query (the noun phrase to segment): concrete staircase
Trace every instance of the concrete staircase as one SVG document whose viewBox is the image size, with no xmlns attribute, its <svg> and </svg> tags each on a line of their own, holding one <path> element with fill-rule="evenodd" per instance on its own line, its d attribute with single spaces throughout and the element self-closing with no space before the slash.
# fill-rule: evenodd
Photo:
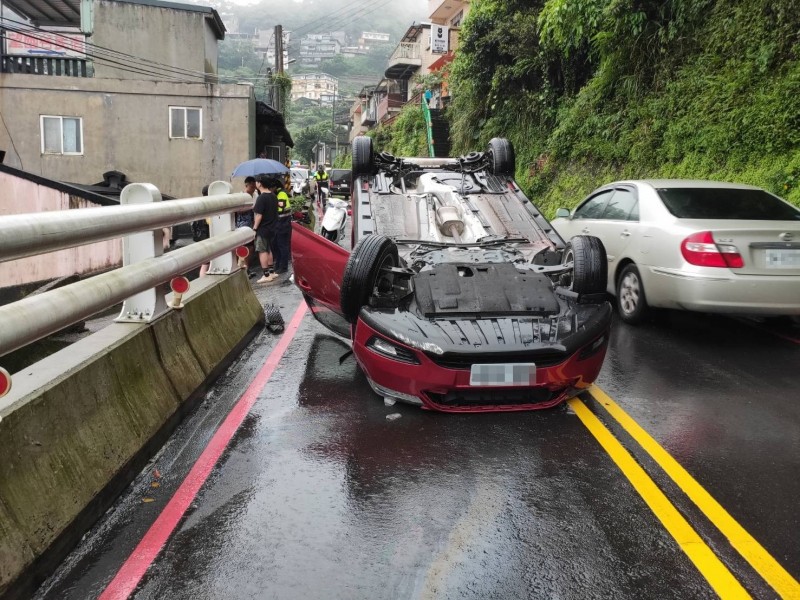
<svg viewBox="0 0 800 600">
<path fill-rule="evenodd" d="M 449 129 L 449 124 L 444 115 L 442 109 L 430 109 L 431 129 L 433 141 L 434 157 L 448 157 L 450 152 Z"/>
</svg>

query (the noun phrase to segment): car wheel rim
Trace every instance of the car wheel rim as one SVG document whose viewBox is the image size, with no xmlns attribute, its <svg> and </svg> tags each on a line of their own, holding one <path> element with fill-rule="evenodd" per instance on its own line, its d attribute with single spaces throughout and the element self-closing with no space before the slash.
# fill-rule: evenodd
<svg viewBox="0 0 800 600">
<path fill-rule="evenodd" d="M 384 294 L 388 293 L 393 289 L 394 283 L 394 273 L 387 271 L 395 266 L 394 260 L 391 256 L 387 256 L 381 263 L 378 278 L 376 282 L 376 287 L 378 292 Z"/>
<path fill-rule="evenodd" d="M 636 311 L 640 301 L 641 291 L 640 281 L 637 275 L 633 273 L 627 273 L 624 277 L 621 283 L 619 296 L 621 309 L 627 316 Z"/>
<path fill-rule="evenodd" d="M 561 284 L 569 288 L 572 286 L 574 269 L 573 265 L 573 271 L 566 273 L 562 274 L 561 279 Z M 571 248 L 564 254 L 563 264 L 567 264 L 574 261 L 574 256 Z"/>
</svg>

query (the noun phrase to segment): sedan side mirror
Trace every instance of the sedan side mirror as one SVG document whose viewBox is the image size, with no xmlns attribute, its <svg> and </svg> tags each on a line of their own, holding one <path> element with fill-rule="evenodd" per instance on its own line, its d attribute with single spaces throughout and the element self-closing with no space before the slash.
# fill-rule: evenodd
<svg viewBox="0 0 800 600">
<path fill-rule="evenodd" d="M 556 212 L 556 218 L 569 218 L 570 216 L 570 210 L 565 208 L 558 208 Z"/>
</svg>

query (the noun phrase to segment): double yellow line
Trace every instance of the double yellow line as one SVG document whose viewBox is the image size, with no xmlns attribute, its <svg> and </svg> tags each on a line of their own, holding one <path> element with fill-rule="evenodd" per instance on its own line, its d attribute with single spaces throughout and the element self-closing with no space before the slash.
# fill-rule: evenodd
<svg viewBox="0 0 800 600">
<path fill-rule="evenodd" d="M 617 404 L 596 385 L 588 390 L 597 401 L 632 437 L 686 494 L 741 555 L 783 599 L 800 599 L 800 585 L 702 486 Z M 574 398 L 568 403 L 584 424 L 622 471 L 653 512 L 721 598 L 750 598 L 749 594 L 630 454 L 597 417 L 581 400 Z"/>
</svg>

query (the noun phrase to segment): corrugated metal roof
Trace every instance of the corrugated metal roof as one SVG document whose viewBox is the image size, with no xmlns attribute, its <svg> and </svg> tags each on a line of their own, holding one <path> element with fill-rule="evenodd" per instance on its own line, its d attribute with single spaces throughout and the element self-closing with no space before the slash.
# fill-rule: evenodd
<svg viewBox="0 0 800 600">
<path fill-rule="evenodd" d="M 81 0 L 3 0 L 3 4 L 7 6 L 14 12 L 30 20 L 35 26 L 62 26 L 79 27 L 81 22 L 80 15 Z M 216 10 L 208 6 L 202 6 L 179 2 L 173 2 L 161 0 L 111 0 L 117 2 L 137 4 L 184 11 L 205 13 L 218 39 L 223 39 L 226 30 L 222 21 Z"/>
<path fill-rule="evenodd" d="M 80 0 L 3 0 L 3 4 L 7 6 L 16 13 L 32 21 L 34 25 L 57 26 L 67 26 L 76 27 L 80 26 Z"/>
</svg>

